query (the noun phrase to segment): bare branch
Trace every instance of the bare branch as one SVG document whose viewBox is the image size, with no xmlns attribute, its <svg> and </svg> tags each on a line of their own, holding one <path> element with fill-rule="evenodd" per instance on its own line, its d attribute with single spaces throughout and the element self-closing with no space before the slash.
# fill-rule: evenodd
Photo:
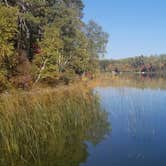
<svg viewBox="0 0 166 166">
<path fill-rule="evenodd" d="M 46 64 L 48 60 L 49 59 L 45 59 L 45 60 L 40 69 L 39 73 L 37 77 L 37 79 L 36 79 L 34 84 L 35 84 L 40 80 L 42 72 L 45 68 Z"/>
<path fill-rule="evenodd" d="M 7 0 L 3 0 L 6 6 L 9 7 L 9 5 Z"/>
</svg>

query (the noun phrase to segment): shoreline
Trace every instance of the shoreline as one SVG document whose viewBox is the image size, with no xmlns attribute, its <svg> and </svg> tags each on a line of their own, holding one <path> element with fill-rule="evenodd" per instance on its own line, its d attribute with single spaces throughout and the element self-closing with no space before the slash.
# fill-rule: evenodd
<svg viewBox="0 0 166 166">
<path fill-rule="evenodd" d="M 119 87 L 123 85 L 124 86 L 129 87 L 133 86 L 135 87 L 139 87 L 141 88 L 144 84 L 144 86 L 150 82 L 153 82 L 153 88 L 157 87 L 157 80 L 159 80 L 160 86 L 161 87 L 165 89 L 166 89 L 166 86 L 162 85 L 163 80 L 165 80 L 166 78 L 166 77 L 144 77 L 144 75 L 137 74 L 133 73 L 126 75 L 124 74 L 114 75 L 110 73 L 103 73 L 105 74 L 100 74 L 96 77 L 92 79 L 85 78 L 83 79 L 78 79 L 68 84 L 69 85 L 61 84 L 53 86 L 38 84 L 28 90 L 18 89 L 13 89 L 5 91 L 1 93 L 0 92 L 0 96 L 14 94 L 18 93 L 19 94 L 34 94 L 41 93 L 56 92 L 60 92 L 77 89 L 92 89 L 98 86 L 106 87 L 108 86 L 112 86 Z"/>
</svg>

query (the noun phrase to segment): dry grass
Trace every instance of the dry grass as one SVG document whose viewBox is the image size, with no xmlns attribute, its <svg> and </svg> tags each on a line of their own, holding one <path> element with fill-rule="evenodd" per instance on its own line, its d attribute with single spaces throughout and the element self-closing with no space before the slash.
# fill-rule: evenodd
<svg viewBox="0 0 166 166">
<path fill-rule="evenodd" d="M 98 99 L 98 97 L 93 95 L 85 85 L 73 85 L 69 87 L 63 87 L 55 89 L 40 89 L 29 92 L 23 93 L 14 92 L 9 94 L 4 94 L 0 96 L 0 154 L 1 152 L 0 161 L 0 165 L 6 166 L 11 165 L 16 166 L 33 165 L 40 166 L 44 165 L 65 166 L 68 162 L 68 166 L 73 166 L 73 162 L 78 163 L 85 159 L 86 149 L 83 143 L 86 140 L 90 140 L 97 143 L 105 134 L 108 129 L 107 114 L 103 111 L 101 111 Z"/>
</svg>

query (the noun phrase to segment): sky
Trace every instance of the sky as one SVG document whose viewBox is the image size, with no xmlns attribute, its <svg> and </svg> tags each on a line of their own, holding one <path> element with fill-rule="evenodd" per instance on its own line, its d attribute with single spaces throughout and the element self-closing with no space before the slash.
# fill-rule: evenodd
<svg viewBox="0 0 166 166">
<path fill-rule="evenodd" d="M 107 51 L 105 58 L 110 59 L 117 59 L 129 57 L 133 56 L 146 55 L 146 56 L 154 54 L 161 54 L 166 53 L 166 0 L 83 0 L 85 5 L 84 14 L 84 21 L 87 22 L 91 19 L 95 21 L 103 27 L 104 31 L 108 32 L 110 36 Z"/>
</svg>

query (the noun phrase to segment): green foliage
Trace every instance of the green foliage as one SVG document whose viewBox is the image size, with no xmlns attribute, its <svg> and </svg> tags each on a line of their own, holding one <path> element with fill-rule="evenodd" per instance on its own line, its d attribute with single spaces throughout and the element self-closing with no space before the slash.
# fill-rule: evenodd
<svg viewBox="0 0 166 166">
<path fill-rule="evenodd" d="M 100 60 L 100 70 L 104 72 L 107 72 L 108 68 L 109 63 L 110 65 L 110 60 Z"/>
<path fill-rule="evenodd" d="M 36 66 L 38 68 L 38 72 L 41 76 L 40 75 L 41 79 L 44 79 L 48 77 L 55 77 L 55 75 L 59 72 L 60 68 L 59 70 L 58 60 L 63 56 L 62 54 L 63 46 L 63 42 L 60 38 L 60 30 L 54 25 L 50 25 L 45 28 L 44 38 L 42 40 L 39 44 L 39 45 L 42 49 L 40 54 L 36 55 L 36 56 L 33 62 Z"/>
<path fill-rule="evenodd" d="M 17 31 L 17 18 L 18 12 L 17 8 L 9 8 L 4 6 L 0 4 L 0 63 L 1 63 L 3 59 L 7 56 L 9 56 L 13 55 L 14 47 L 13 48 L 14 43 L 13 41 Z"/>
<path fill-rule="evenodd" d="M 129 58 L 117 60 L 104 60 L 100 61 L 100 64 L 101 70 L 105 70 L 106 68 L 106 71 L 113 71 L 116 69 L 123 72 L 153 72 L 162 73 L 166 71 L 166 55 L 158 55 L 144 56 L 142 55 L 140 56 Z"/>
<path fill-rule="evenodd" d="M 8 83 L 6 77 L 5 78 L 6 72 L 2 70 L 0 70 L 0 92 L 1 92 L 7 89 L 8 87 Z"/>
<path fill-rule="evenodd" d="M 73 79 L 74 75 L 81 75 L 86 72 L 90 72 L 94 73 L 98 67 L 98 59 L 105 53 L 108 40 L 108 34 L 103 31 L 101 26 L 97 25 L 94 21 L 90 21 L 86 26 L 82 19 L 84 5 L 82 0 L 50 0 L 46 1 L 36 0 L 6 0 L 0 2 L 0 69 L 6 71 L 8 79 L 8 81 L 17 82 L 17 79 L 26 84 L 24 80 L 31 77 L 35 83 L 44 80 L 53 80 L 57 81 L 59 79 L 63 80 Z M 29 61 L 30 71 L 29 68 L 25 74 L 24 70 L 24 61 L 19 61 L 20 57 L 26 57 Z M 17 70 L 18 66 L 22 66 L 23 71 Z M 19 55 L 21 51 L 23 55 Z M 5 60 L 1 59 L 5 56 Z M 23 81 L 21 81 L 22 77 Z"/>
<path fill-rule="evenodd" d="M 18 12 L 17 8 L 11 7 L 11 8 L 3 6 L 4 5 L 0 4 L 0 91 L 6 90 L 7 89 L 9 84 L 8 79 L 10 77 L 10 73 L 14 64 L 14 62 L 12 61 L 14 53 L 14 37 L 16 36 L 17 30 L 17 20 Z"/>
<path fill-rule="evenodd" d="M 103 31 L 101 26 L 100 26 L 95 22 L 92 20 L 86 25 L 86 34 L 89 40 L 89 50 L 91 53 L 93 57 L 97 57 L 97 58 L 101 56 L 104 56 L 104 53 L 106 53 L 106 48 L 108 41 L 108 37 L 109 35 L 105 32 Z"/>
</svg>

